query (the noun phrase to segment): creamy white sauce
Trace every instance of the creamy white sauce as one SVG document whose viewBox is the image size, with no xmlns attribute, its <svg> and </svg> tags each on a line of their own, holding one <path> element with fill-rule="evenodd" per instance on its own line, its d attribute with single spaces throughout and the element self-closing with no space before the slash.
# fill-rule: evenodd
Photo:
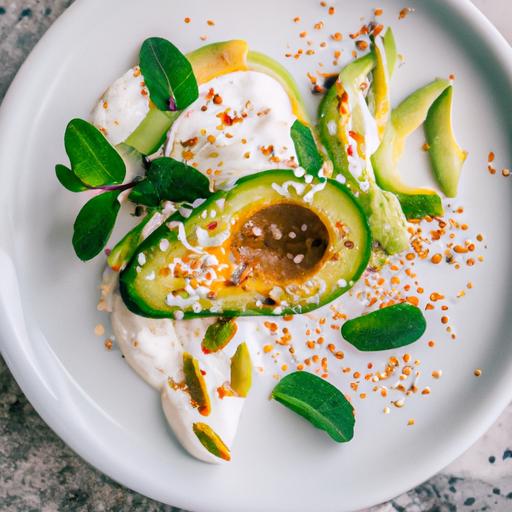
<svg viewBox="0 0 512 512">
<path fill-rule="evenodd" d="M 230 449 L 236 432 L 243 405 L 245 399 L 238 397 L 219 397 L 217 388 L 230 381 L 230 358 L 239 344 L 232 343 L 221 352 L 205 355 L 201 349 L 201 342 L 207 328 L 215 319 L 178 320 L 144 318 L 131 313 L 126 307 L 119 294 L 115 293 L 113 297 L 113 306 L 111 318 L 112 326 L 116 340 L 127 362 L 145 381 L 161 393 L 162 405 L 166 417 L 180 443 L 195 457 L 206 462 L 222 464 L 223 460 L 208 452 L 199 441 L 193 430 L 193 423 L 200 422 L 207 423 Z M 184 352 L 188 352 L 198 359 L 201 369 L 205 372 L 204 376 L 211 403 L 211 413 L 207 416 L 203 416 L 192 406 L 189 394 L 185 390 L 175 389 L 169 385 L 169 378 L 178 383 L 184 380 L 182 360 Z"/>
<path fill-rule="evenodd" d="M 144 79 L 138 66 L 131 69 L 113 83 L 105 92 L 91 114 L 91 119 L 94 125 L 103 132 L 107 139 L 114 145 L 124 142 L 135 130 L 149 112 L 149 94 L 147 88 L 144 84 Z"/>
<path fill-rule="evenodd" d="M 220 76 L 199 87 L 199 99 L 188 107 L 172 126 L 166 148 L 165 154 L 181 161 L 189 151 L 194 156 L 186 161 L 213 179 L 216 189 L 227 189 L 240 177 L 264 170 L 294 166 L 298 163 L 290 131 L 291 127 L 295 119 L 289 97 L 281 85 L 273 78 L 263 73 L 252 71 L 241 71 Z M 221 123 L 222 113 L 226 113 L 233 119 L 239 119 L 230 126 Z M 218 104 L 209 98 L 211 89 L 220 96 L 222 102 Z M 198 137 L 198 142 L 192 147 L 182 144 Z M 273 151 L 268 150 L 273 145 Z"/>
</svg>

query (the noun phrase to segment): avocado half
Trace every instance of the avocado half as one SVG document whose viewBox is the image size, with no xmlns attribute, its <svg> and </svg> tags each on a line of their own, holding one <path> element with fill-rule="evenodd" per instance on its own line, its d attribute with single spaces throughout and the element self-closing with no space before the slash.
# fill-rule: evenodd
<svg viewBox="0 0 512 512">
<path fill-rule="evenodd" d="M 219 76 L 238 71 L 254 70 L 265 73 L 274 78 L 281 84 L 288 94 L 295 116 L 302 122 L 309 124 L 307 115 L 297 84 L 285 68 L 272 58 L 257 52 L 249 52 L 248 45 L 244 40 L 230 40 L 206 45 L 188 54 L 187 57 L 192 66 L 198 85 L 203 84 Z M 124 142 L 141 153 L 147 155 L 154 153 L 164 142 L 168 131 L 181 112 L 164 112 L 157 109 L 154 105 L 150 103 L 150 110 L 146 117 L 131 135 Z"/>
<path fill-rule="evenodd" d="M 120 290 L 127 307 L 136 314 L 156 318 L 191 318 L 201 316 L 245 316 L 298 314 L 308 312 L 328 303 L 347 291 L 361 275 L 368 263 L 371 251 L 371 237 L 365 216 L 358 203 L 346 187 L 333 180 L 314 180 L 308 184 L 291 170 L 264 171 L 244 178 L 230 190 L 217 192 L 185 218 L 178 213 L 174 215 L 141 244 L 120 277 Z"/>
</svg>

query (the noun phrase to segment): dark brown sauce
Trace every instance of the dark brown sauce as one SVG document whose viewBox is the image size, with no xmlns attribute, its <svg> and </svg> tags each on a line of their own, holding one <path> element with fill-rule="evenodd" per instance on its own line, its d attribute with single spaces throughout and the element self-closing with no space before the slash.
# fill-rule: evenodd
<svg viewBox="0 0 512 512">
<path fill-rule="evenodd" d="M 329 233 L 323 222 L 314 212 L 300 205 L 283 203 L 264 208 L 256 212 L 243 223 L 240 229 L 233 237 L 231 245 L 231 250 L 235 260 L 251 269 L 252 274 L 280 284 L 307 280 L 314 272 L 317 266 L 321 261 L 329 245 Z"/>
</svg>

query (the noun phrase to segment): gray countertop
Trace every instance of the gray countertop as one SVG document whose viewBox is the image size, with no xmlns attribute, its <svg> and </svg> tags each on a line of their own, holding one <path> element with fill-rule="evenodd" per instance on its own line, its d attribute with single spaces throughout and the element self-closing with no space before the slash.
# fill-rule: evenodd
<svg viewBox="0 0 512 512">
<path fill-rule="evenodd" d="M 160 504 L 120 486 L 79 458 L 48 428 L 31 406 L 15 382 L 0 356 L 0 510 L 5 512 L 14 511 L 102 511 L 113 510 L 178 511 L 178 509 Z M 456 461 L 425 483 L 388 503 L 373 508 L 371 512 L 406 512 L 487 511 L 504 512 L 512 510 L 512 406 L 510 406 L 489 432 L 475 445 Z M 4 95 L 17 70 L 29 52 L 53 21 L 71 4 L 73 0 L 0 0 L 0 101 Z M 510 41 L 512 37 L 512 2 L 508 0 L 474 0 Z"/>
</svg>

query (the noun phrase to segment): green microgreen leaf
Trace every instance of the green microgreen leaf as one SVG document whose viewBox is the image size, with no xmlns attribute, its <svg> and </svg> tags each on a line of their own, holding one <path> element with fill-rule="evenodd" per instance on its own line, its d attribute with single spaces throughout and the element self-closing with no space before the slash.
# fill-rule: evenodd
<svg viewBox="0 0 512 512">
<path fill-rule="evenodd" d="M 194 168 L 186 164 L 167 157 L 164 157 L 153 160 L 146 174 L 146 178 L 135 186 L 130 194 L 129 198 L 132 202 L 152 207 L 158 206 L 162 201 L 167 200 L 175 202 L 193 202 L 199 198 L 205 198 L 211 195 L 208 178 Z"/>
<path fill-rule="evenodd" d="M 337 388 L 325 380 L 309 372 L 297 371 L 286 376 L 276 385 L 272 392 L 272 397 L 279 402 L 303 417 L 316 427 L 325 431 L 333 439 L 337 442 L 346 442 L 351 440 L 353 436 L 355 421 L 353 406 Z"/>
<path fill-rule="evenodd" d="M 115 149 L 95 126 L 81 119 L 73 119 L 67 126 L 64 138 L 65 148 L 70 161 L 73 172 L 83 183 L 91 187 L 97 187 L 122 183 L 125 177 L 126 169 L 122 158 Z"/>
<path fill-rule="evenodd" d="M 318 150 L 317 146 L 310 128 L 305 125 L 298 120 L 296 120 L 291 127 L 291 137 L 294 143 L 295 148 L 300 166 L 305 169 L 307 173 L 317 177 L 323 164 L 323 160 Z"/>
<path fill-rule="evenodd" d="M 198 98 L 198 88 L 191 64 L 183 54 L 171 43 L 165 39 L 154 37 L 145 40 L 141 48 L 139 57 L 141 71 L 150 94 L 150 98 L 159 110 L 181 110 L 185 108 Z"/>
<path fill-rule="evenodd" d="M 426 329 L 426 321 L 420 309 L 407 303 L 399 303 L 350 320 L 344 323 L 341 331 L 344 338 L 358 349 L 362 351 L 376 351 L 399 348 L 412 343 L 421 337 Z"/>
<path fill-rule="evenodd" d="M 56 164 L 55 170 L 57 178 L 63 187 L 72 192 L 81 192 L 89 189 L 84 183 L 83 184 L 80 180 L 73 172 L 73 171 L 64 165 L 60 164 Z"/>
<path fill-rule="evenodd" d="M 103 193 L 94 197 L 85 204 L 80 211 L 74 223 L 74 230 L 72 243 L 76 253 L 79 258 L 84 261 L 90 260 L 100 253 L 107 243 L 113 229 L 120 208 L 120 204 L 117 199 L 120 192 L 116 190 Z"/>
</svg>

